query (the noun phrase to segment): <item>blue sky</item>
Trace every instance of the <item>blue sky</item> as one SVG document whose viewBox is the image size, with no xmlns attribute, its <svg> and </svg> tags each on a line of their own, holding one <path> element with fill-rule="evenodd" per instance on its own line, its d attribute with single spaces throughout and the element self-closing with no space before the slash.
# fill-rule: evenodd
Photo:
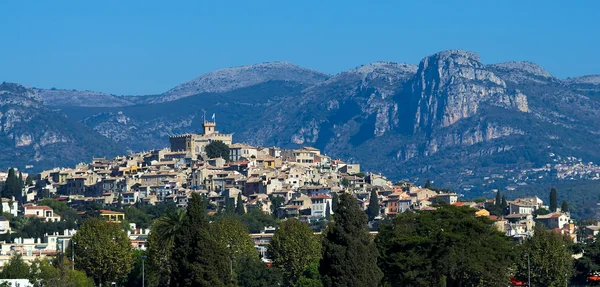
<svg viewBox="0 0 600 287">
<path fill-rule="evenodd" d="M 425 56 L 445 49 L 465 49 L 477 52 L 485 63 L 528 60 L 539 64 L 560 78 L 600 73 L 600 11 L 600 1 L 580 1 L 575 5 L 566 1 L 235 1 L 148 1 L 1 1 L 0 6 L 0 58 L 0 81 L 18 82 L 32 87 L 83 89 L 119 94 L 157 94 L 214 69 L 272 61 L 286 61 L 332 74 L 374 61 L 387 61 L 417 63 Z"/>
</svg>

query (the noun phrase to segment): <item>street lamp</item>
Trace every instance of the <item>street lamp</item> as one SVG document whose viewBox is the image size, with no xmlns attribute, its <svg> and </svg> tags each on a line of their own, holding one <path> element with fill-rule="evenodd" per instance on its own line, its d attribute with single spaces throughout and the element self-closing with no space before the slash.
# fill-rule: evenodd
<svg viewBox="0 0 600 287">
<path fill-rule="evenodd" d="M 74 270 L 75 263 L 74 258 L 75 251 L 74 249 L 75 243 L 72 237 L 71 239 L 72 251 L 71 257 L 72 265 L 72 270 Z"/>
<path fill-rule="evenodd" d="M 142 287 L 145 287 L 145 267 L 144 263 L 146 258 L 148 257 L 144 255 L 142 257 L 141 255 L 142 263 Z"/>
<path fill-rule="evenodd" d="M 527 256 L 527 260 L 528 274 L 528 287 L 531 287 L 530 266 L 530 256 L 527 252 L 525 255 Z"/>
</svg>

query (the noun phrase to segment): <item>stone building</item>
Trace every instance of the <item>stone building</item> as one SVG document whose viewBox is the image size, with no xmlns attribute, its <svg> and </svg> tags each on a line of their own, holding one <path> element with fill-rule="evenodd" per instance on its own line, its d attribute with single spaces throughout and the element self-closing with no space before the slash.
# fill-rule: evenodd
<svg viewBox="0 0 600 287">
<path fill-rule="evenodd" d="M 221 141 L 228 145 L 232 145 L 232 134 L 222 134 L 215 130 L 216 122 L 211 122 L 205 121 L 203 124 L 203 134 L 187 134 L 172 136 L 170 138 L 171 152 L 187 152 L 191 154 L 193 158 L 196 158 L 204 153 L 205 147 L 213 141 Z"/>
</svg>

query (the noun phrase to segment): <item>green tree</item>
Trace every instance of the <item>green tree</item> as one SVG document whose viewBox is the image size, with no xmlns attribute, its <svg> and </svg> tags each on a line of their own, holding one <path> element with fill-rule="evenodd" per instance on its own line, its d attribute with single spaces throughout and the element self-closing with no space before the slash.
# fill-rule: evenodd
<svg viewBox="0 0 600 287">
<path fill-rule="evenodd" d="M 229 197 L 225 197 L 225 214 L 227 215 L 231 215 L 235 214 L 235 212 L 236 208 L 234 199 Z"/>
<path fill-rule="evenodd" d="M 148 262 L 149 275 L 148 279 L 152 286 L 166 286 L 170 285 L 171 271 L 172 264 L 171 259 L 176 234 L 178 234 L 182 226 L 185 215 L 185 210 L 180 209 L 176 209 L 166 213 L 165 215 L 155 220 L 152 225 L 150 234 L 148 238 Z"/>
<path fill-rule="evenodd" d="M 84 271 L 98 284 L 121 280 L 129 273 L 132 268 L 132 259 L 130 255 L 132 247 L 126 232 L 122 229 L 120 225 L 100 219 L 90 218 L 83 223 L 80 229 L 72 238 L 74 243 L 75 267 Z M 67 253 L 71 254 L 72 251 L 70 247 Z"/>
<path fill-rule="evenodd" d="M 382 226 L 375 240 L 379 253 L 378 264 L 384 272 L 384 283 L 393 286 L 507 286 L 513 261 L 512 244 L 508 238 L 494 228 L 492 223 L 488 218 L 475 216 L 475 210 L 467 207 L 458 207 L 447 205 L 432 212 L 414 213 L 403 213 L 396 217 L 391 223 Z"/>
<path fill-rule="evenodd" d="M 53 263 L 46 259 L 43 260 L 37 259 L 30 265 L 30 281 L 34 286 L 53 287 L 93 287 L 94 283 L 92 279 L 86 276 L 85 272 L 78 270 L 73 270 L 70 263 L 64 257 L 59 255 L 55 259 Z"/>
<path fill-rule="evenodd" d="M 3 279 L 29 279 L 29 266 L 23 259 L 21 254 L 16 254 L 11 257 L 8 262 L 3 268 L 0 274 Z"/>
<path fill-rule="evenodd" d="M 318 261 L 321 255 L 321 246 L 318 239 L 308 225 L 302 223 L 296 219 L 288 219 L 282 223 L 273 236 L 268 247 L 268 257 L 273 260 L 273 266 L 282 270 L 284 279 L 283 282 L 284 286 L 295 286 L 296 282 L 306 268 L 313 262 Z"/>
<path fill-rule="evenodd" d="M 555 232 L 546 230 L 543 226 L 539 225 L 535 227 L 533 236 L 525 241 L 520 249 L 520 254 L 528 254 L 530 263 L 531 285 L 538 286 L 559 287 L 566 286 L 573 274 L 573 260 L 569 249 L 570 239 L 567 237 Z M 517 277 L 525 281 L 528 277 L 527 257 L 523 257 L 522 260 L 517 260 Z"/>
<path fill-rule="evenodd" d="M 229 147 L 224 142 L 216 140 L 217 141 L 213 141 L 205 147 L 205 150 L 208 158 L 223 158 L 224 160 L 229 161 Z"/>
<path fill-rule="evenodd" d="M 37 205 L 43 206 L 47 206 L 53 209 L 54 212 L 61 214 L 66 210 L 68 209 L 67 203 L 63 201 L 59 201 L 55 199 L 49 198 L 43 198 L 37 202 Z"/>
<path fill-rule="evenodd" d="M 367 229 L 367 215 L 359 208 L 353 195 L 346 193 L 341 196 L 337 209 L 334 214 L 334 223 L 330 225 L 324 235 L 323 242 L 322 257 L 320 263 L 319 270 L 322 277 L 324 286 L 378 286 L 383 275 L 377 264 L 377 249 Z"/>
<path fill-rule="evenodd" d="M 281 270 L 274 267 L 269 267 L 257 257 L 242 257 L 237 260 L 237 264 L 239 268 L 237 275 L 238 286 L 243 287 L 253 287 L 276 286 L 280 286 L 283 279 Z"/>
<path fill-rule="evenodd" d="M 321 277 L 319 273 L 319 262 L 315 261 L 308 266 L 300 277 L 297 282 L 297 286 L 300 287 L 322 287 L 323 285 Z"/>
<path fill-rule="evenodd" d="M 565 213 L 568 212 L 569 212 L 569 206 L 567 202 L 568 201 L 563 200 L 561 204 L 561 212 Z"/>
<path fill-rule="evenodd" d="M 379 216 L 380 209 L 379 204 L 379 198 L 374 188 L 371 192 L 370 197 L 369 205 L 366 211 L 368 218 L 369 221 L 373 220 L 375 217 Z"/>
<path fill-rule="evenodd" d="M 558 207 L 558 205 L 557 192 L 555 188 L 551 188 L 550 197 L 550 202 L 549 204 L 550 212 L 556 212 Z"/>
<path fill-rule="evenodd" d="M 535 214 L 535 216 L 542 215 L 546 215 L 552 212 L 550 212 L 550 211 L 544 208 L 539 208 L 534 212 Z"/>
<path fill-rule="evenodd" d="M 332 210 L 335 214 L 339 201 L 339 194 L 336 192 L 333 193 L 332 204 Z"/>
<path fill-rule="evenodd" d="M 242 224 L 237 218 L 231 217 L 222 217 L 211 223 L 212 233 L 218 242 L 225 244 L 227 247 L 227 257 L 231 259 L 246 257 L 258 257 L 258 253 L 254 246 L 254 243 L 248 232 L 247 227 Z"/>
<path fill-rule="evenodd" d="M 173 249 L 172 254 L 171 279 L 171 286 L 229 286 L 231 282 L 230 264 L 225 244 L 217 241 L 211 231 L 206 211 L 206 204 L 199 194 L 192 193 L 182 225 L 175 237 L 174 246 L 178 247 Z"/>
<path fill-rule="evenodd" d="M 23 189 L 25 186 L 25 181 L 24 183 L 22 172 L 19 172 L 18 181 L 18 185 L 20 190 L 24 190 Z"/>
<path fill-rule="evenodd" d="M 577 273 L 576 275 L 578 276 L 581 282 L 585 282 L 585 280 L 588 275 L 600 272 L 600 238 L 597 236 L 594 241 L 588 243 L 583 245 L 583 254 L 581 258 L 575 260 L 575 266 Z"/>
<path fill-rule="evenodd" d="M 241 192 L 239 192 L 237 198 L 237 205 L 235 210 L 237 215 L 243 215 L 245 214 L 245 210 L 244 203 L 243 201 Z"/>
<path fill-rule="evenodd" d="M 264 213 L 258 209 L 251 209 L 250 211 L 242 216 L 240 220 L 248 229 L 252 233 L 259 233 L 264 227 L 271 226 L 276 227 L 277 223 L 276 219 L 272 216 Z"/>
<path fill-rule="evenodd" d="M 9 168 L 8 175 L 3 188 L 2 193 L 2 197 L 8 198 L 9 199 L 13 197 L 14 197 L 18 200 L 20 200 L 21 196 L 21 191 L 20 186 L 18 182 L 18 179 L 13 168 Z"/>
<path fill-rule="evenodd" d="M 33 181 L 33 176 L 30 174 L 29 174 L 26 179 L 25 182 L 26 186 L 34 186 Z"/>
<path fill-rule="evenodd" d="M 279 208 L 283 206 L 285 200 L 283 197 L 270 195 L 269 197 L 271 202 L 271 208 L 270 206 L 272 216 L 275 218 L 279 217 L 278 216 L 278 212 Z"/>
<path fill-rule="evenodd" d="M 503 194 L 502 197 L 501 202 L 501 206 L 500 206 L 503 213 L 504 214 L 506 213 L 508 206 L 508 205 L 505 194 Z"/>
<path fill-rule="evenodd" d="M 427 180 L 426 181 L 424 188 L 429 189 L 431 188 L 431 183 L 429 179 Z"/>
</svg>

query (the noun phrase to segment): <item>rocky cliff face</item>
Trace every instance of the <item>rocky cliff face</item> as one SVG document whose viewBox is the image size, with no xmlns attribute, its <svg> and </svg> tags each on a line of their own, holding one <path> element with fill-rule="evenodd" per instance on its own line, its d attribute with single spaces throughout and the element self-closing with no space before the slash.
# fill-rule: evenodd
<svg viewBox="0 0 600 287">
<path fill-rule="evenodd" d="M 528 112 L 527 97 L 518 91 L 509 91 L 504 81 L 491 72 L 485 69 L 478 56 L 471 52 L 455 50 L 437 53 L 422 60 L 417 73 L 406 96 L 409 100 L 410 109 L 414 124 L 413 132 L 417 133 L 421 131 L 430 132 L 436 128 L 450 126 L 460 120 L 473 116 L 480 112 L 481 106 L 485 103 L 523 112 Z"/>
<path fill-rule="evenodd" d="M 43 104 L 54 107 L 69 107 L 73 106 L 80 107 L 117 107 L 133 105 L 135 97 L 130 97 L 118 96 L 102 93 L 90 91 L 65 90 L 63 89 L 31 89 L 36 93 Z"/>
<path fill-rule="evenodd" d="M 0 165 L 7 167 L 18 167 L 22 169 L 27 165 L 33 165 L 36 169 L 49 167 L 53 165 L 76 164 L 86 159 L 93 154 L 103 154 L 112 155 L 125 151 L 118 148 L 113 142 L 81 124 L 70 120 L 63 114 L 51 110 L 42 104 L 42 98 L 36 91 L 17 84 L 3 82 L 0 86 L 0 146 L 3 151 L 3 155 L 0 159 Z"/>
</svg>

